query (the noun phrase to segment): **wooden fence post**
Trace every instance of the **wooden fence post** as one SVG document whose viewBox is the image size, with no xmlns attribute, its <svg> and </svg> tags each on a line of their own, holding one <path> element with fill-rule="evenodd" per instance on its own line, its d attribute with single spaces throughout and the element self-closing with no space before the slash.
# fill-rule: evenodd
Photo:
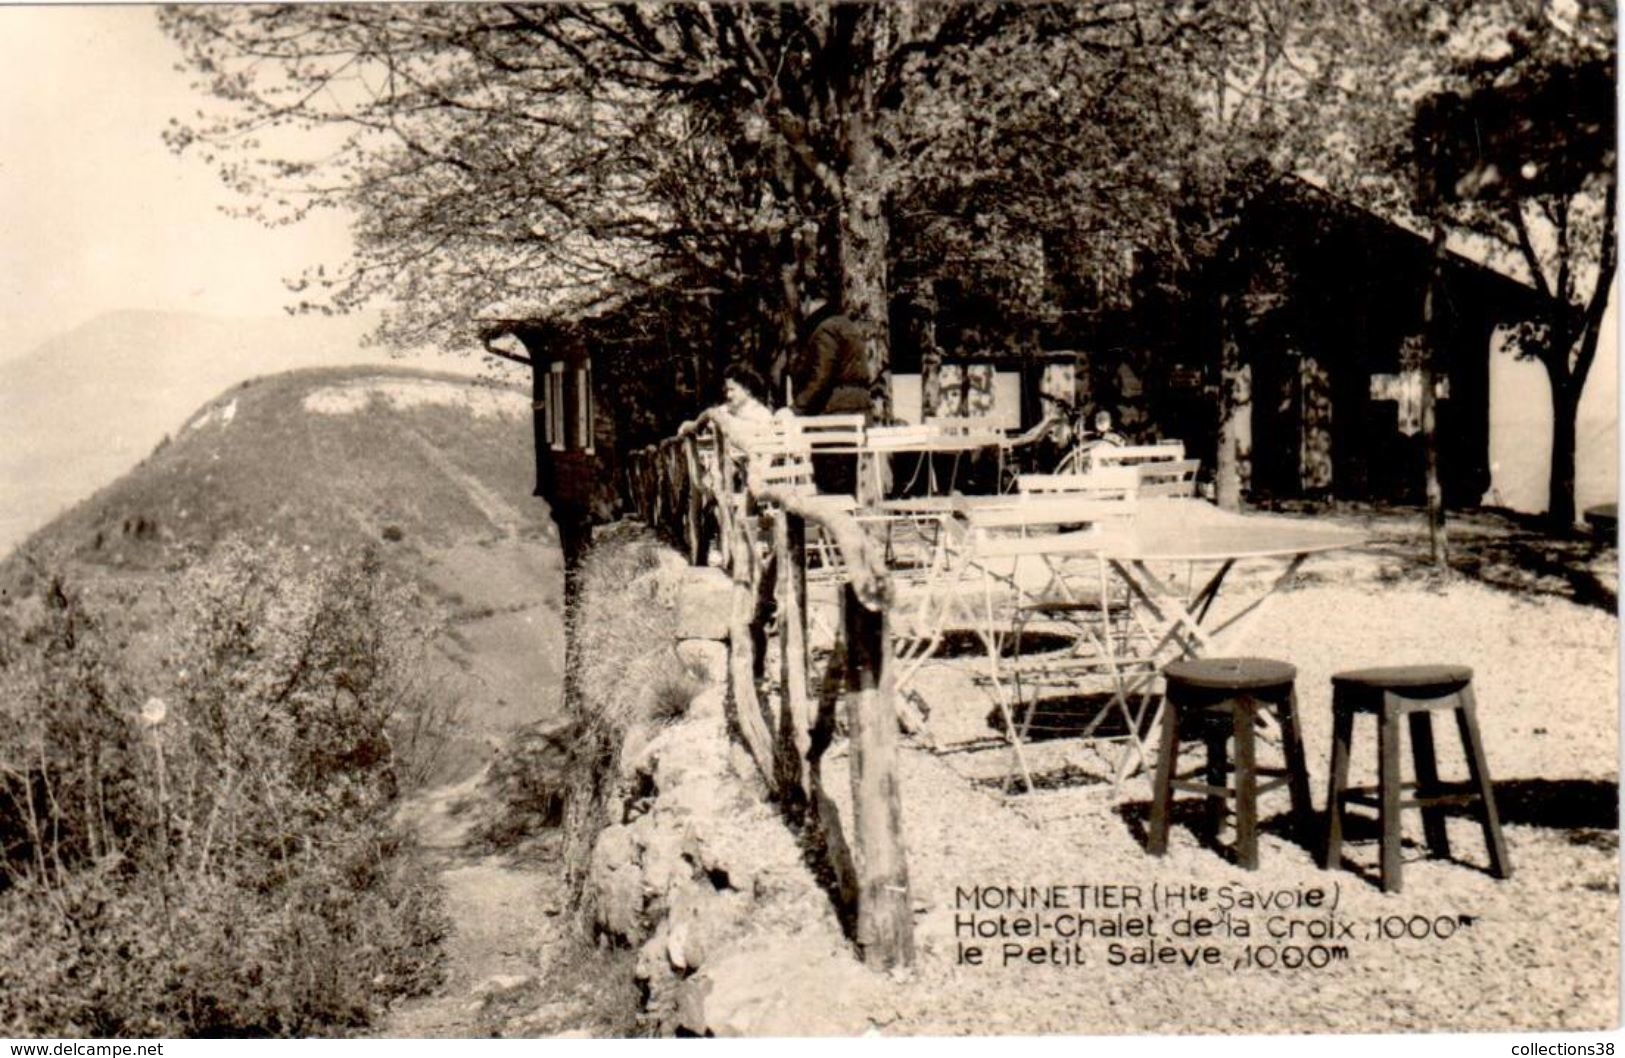
<svg viewBox="0 0 1625 1058">
<path fill-rule="evenodd" d="M 629 454 L 628 469 L 629 487 L 634 508 L 640 520 L 647 521 L 647 513 L 644 501 L 642 482 L 642 453 L 638 449 Z"/>
<path fill-rule="evenodd" d="M 771 736 L 764 719 L 756 684 L 756 655 L 753 632 L 758 596 L 756 581 L 759 571 L 755 555 L 754 526 L 756 519 L 754 503 L 747 499 L 745 511 L 737 517 L 732 542 L 732 584 L 729 641 L 730 678 L 737 723 L 747 748 L 771 788 L 776 779 Z"/>
<path fill-rule="evenodd" d="M 734 505 L 734 499 L 737 493 L 737 471 L 729 455 L 726 443 L 721 430 L 717 430 L 715 436 L 715 455 L 718 471 L 716 490 L 716 503 L 720 539 L 721 567 L 726 571 L 731 570 L 733 559 L 733 542 L 735 534 L 735 521 L 738 515 Z"/>
<path fill-rule="evenodd" d="M 663 462 L 659 445 L 650 445 L 649 452 L 651 511 L 649 526 L 658 532 L 663 522 L 665 511 L 665 486 Z"/>
<path fill-rule="evenodd" d="M 640 516 L 646 525 L 653 525 L 653 507 L 651 491 L 651 482 L 650 461 L 647 447 L 637 450 L 636 457 L 636 482 L 637 492 L 636 501 Z"/>
<path fill-rule="evenodd" d="M 677 444 L 673 440 L 669 439 L 662 442 L 660 450 L 660 460 L 665 488 L 666 506 L 662 529 L 667 538 L 673 540 L 679 539 L 681 521 L 684 516 L 683 493 L 683 466 L 678 456 Z"/>
<path fill-rule="evenodd" d="M 891 681 L 885 610 L 866 609 L 850 585 L 843 590 L 843 630 L 847 662 L 846 683 L 854 825 L 853 854 L 859 889 L 856 941 L 865 964 L 879 970 L 913 963 L 914 956 L 912 912 L 902 834 L 900 793 L 897 772 L 897 721 Z"/>
<path fill-rule="evenodd" d="M 702 566 L 706 564 L 707 550 L 704 530 L 703 503 L 707 484 L 702 470 L 698 452 L 698 442 L 691 432 L 682 437 L 683 458 L 686 466 L 688 482 L 688 499 L 685 538 L 690 566 Z"/>
<path fill-rule="evenodd" d="M 811 716 L 807 672 L 808 661 L 806 626 L 807 615 L 805 522 L 802 517 L 782 508 L 775 514 L 774 539 L 777 574 L 777 619 L 779 632 L 781 705 L 778 738 L 782 792 L 803 803 L 811 796 L 808 756 L 811 743 Z"/>
</svg>

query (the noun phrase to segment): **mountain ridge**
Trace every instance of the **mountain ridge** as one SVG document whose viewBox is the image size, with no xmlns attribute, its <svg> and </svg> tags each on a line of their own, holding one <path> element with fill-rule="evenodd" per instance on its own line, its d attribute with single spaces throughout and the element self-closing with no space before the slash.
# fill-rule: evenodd
<svg viewBox="0 0 1625 1058">
<path fill-rule="evenodd" d="M 397 359 L 383 348 L 363 346 L 363 336 L 377 321 L 372 316 L 239 319 L 141 309 L 107 312 L 51 338 L 18 357 L 0 361 L 0 554 L 76 501 L 128 470 L 179 426 L 197 406 L 235 383 L 289 369 L 359 363 L 377 365 L 427 363 L 425 352 Z M 486 366 L 478 358 L 436 357 L 435 367 L 469 377 Z"/>
<path fill-rule="evenodd" d="M 27 544 L 53 542 L 93 565 L 162 567 L 178 550 L 204 548 L 233 533 L 269 531 L 297 543 L 326 546 L 348 539 L 442 546 L 514 536 L 545 538 L 552 532 L 545 505 L 530 496 L 534 479 L 527 394 L 449 373 L 384 365 L 304 368 L 238 383 L 220 391 L 179 424 L 176 433 L 124 475 L 70 508 L 31 536 Z"/>
<path fill-rule="evenodd" d="M 236 384 L 218 393 L 182 421 L 175 435 L 130 470 L 44 525 L 0 563 L 0 606 L 32 610 L 53 576 L 81 590 L 118 596 L 121 621 L 137 631 L 155 657 L 165 649 L 159 603 L 177 573 L 229 540 L 319 558 L 369 548 L 393 577 L 416 584 L 450 623 L 434 645 L 432 671 L 462 714 L 440 777 L 462 779 L 489 759 L 507 733 L 553 709 L 562 661 L 562 564 L 547 504 L 533 495 L 535 473 L 529 393 L 452 374 L 383 365 L 306 368 Z"/>
</svg>

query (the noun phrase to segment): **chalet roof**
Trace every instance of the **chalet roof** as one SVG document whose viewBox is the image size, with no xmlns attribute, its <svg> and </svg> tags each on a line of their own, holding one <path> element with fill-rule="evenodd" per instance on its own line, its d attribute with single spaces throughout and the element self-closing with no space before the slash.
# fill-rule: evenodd
<svg viewBox="0 0 1625 1058">
<path fill-rule="evenodd" d="M 1300 177 L 1286 177 L 1249 207 L 1250 225 L 1243 225 L 1242 232 L 1274 225 L 1278 235 L 1302 240 L 1318 238 L 1320 233 L 1300 222 L 1301 211 L 1310 211 L 1396 256 L 1424 257 L 1431 253 L 1431 237 L 1417 218 L 1383 214 Z M 1453 233 L 1446 246 L 1446 270 L 1486 288 L 1507 316 L 1528 317 L 1550 308 L 1552 299 L 1534 287 L 1524 275 L 1519 274 L 1512 253 L 1496 253 L 1487 241 Z"/>
</svg>

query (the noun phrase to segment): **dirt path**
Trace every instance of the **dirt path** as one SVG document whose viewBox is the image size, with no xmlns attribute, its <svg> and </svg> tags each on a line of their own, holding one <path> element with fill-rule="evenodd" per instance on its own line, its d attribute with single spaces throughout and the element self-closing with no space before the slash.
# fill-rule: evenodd
<svg viewBox="0 0 1625 1058">
<path fill-rule="evenodd" d="M 454 927 L 446 943 L 446 979 L 434 994 L 398 1006 L 381 1026 L 380 1035 L 392 1037 L 443 1038 L 556 1035 L 570 1031 L 580 1016 L 579 1005 L 546 996 L 546 974 L 566 941 L 563 892 L 556 864 L 519 853 L 486 852 L 477 833 L 479 821 L 490 817 L 489 795 L 481 785 L 482 775 L 428 791 L 404 805 L 401 819 L 413 829 L 438 872 L 445 890 L 445 909 Z"/>
<path fill-rule="evenodd" d="M 524 726 L 546 719 L 558 708 L 563 646 L 558 600 L 563 590 L 557 547 L 519 532 L 517 520 L 502 517 L 502 500 L 482 505 L 505 535 L 502 539 L 462 543 L 430 554 L 425 575 L 455 603 L 454 634 L 442 648 L 463 688 L 454 747 L 449 748 L 446 780 L 419 793 L 401 807 L 399 819 L 414 835 L 442 884 L 451 928 L 445 942 L 445 979 L 433 994 L 397 1005 L 378 1026 L 377 1035 L 398 1038 L 534 1037 L 605 1034 L 614 1027 L 602 1016 L 600 998 L 582 971 L 593 959 L 569 933 L 568 904 L 553 832 L 530 837 L 512 848 L 495 851 L 482 834 L 482 824 L 504 818 L 498 794 L 483 781 L 496 750 Z"/>
</svg>

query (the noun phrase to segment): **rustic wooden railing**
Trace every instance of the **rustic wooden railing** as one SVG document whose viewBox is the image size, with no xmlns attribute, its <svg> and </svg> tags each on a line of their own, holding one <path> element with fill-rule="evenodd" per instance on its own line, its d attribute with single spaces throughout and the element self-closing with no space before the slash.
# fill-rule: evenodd
<svg viewBox="0 0 1625 1058">
<path fill-rule="evenodd" d="M 878 969 L 913 964 L 914 944 L 897 766 L 897 730 L 886 619 L 893 589 L 882 555 L 851 514 L 850 504 L 783 485 L 753 487 L 739 447 L 729 442 L 726 419 L 706 413 L 673 437 L 629 454 L 627 488 L 639 517 L 680 544 L 692 565 L 705 564 L 713 555 L 732 581 L 729 633 L 732 715 L 740 738 L 779 801 L 795 816 L 809 812 L 824 834 L 845 899 L 855 905 L 856 943 L 865 963 Z M 809 672 L 807 561 L 808 526 L 816 527 L 838 552 L 841 575 L 840 644 L 827 675 L 836 685 L 828 689 Z M 849 744 L 853 834 L 845 835 L 836 809 L 822 786 L 820 762 L 836 727 L 834 709 L 844 700 Z M 778 640 L 779 672 L 765 680 L 766 630 L 771 620 Z"/>
</svg>

